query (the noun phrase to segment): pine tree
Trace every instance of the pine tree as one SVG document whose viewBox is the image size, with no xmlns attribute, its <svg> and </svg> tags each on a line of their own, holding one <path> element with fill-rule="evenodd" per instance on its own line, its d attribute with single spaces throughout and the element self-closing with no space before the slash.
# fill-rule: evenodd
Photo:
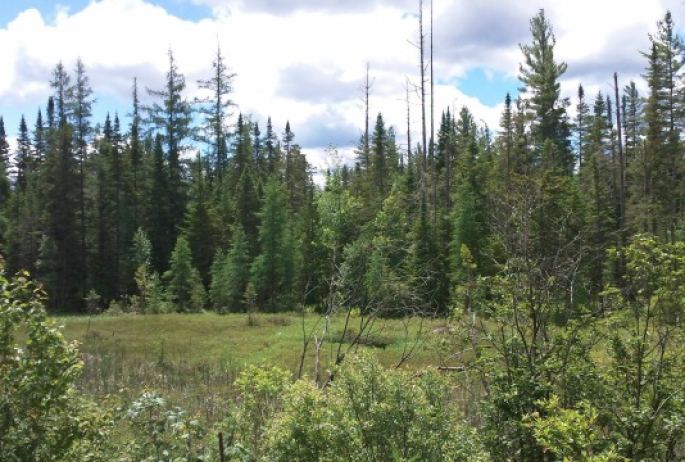
<svg viewBox="0 0 685 462">
<path fill-rule="evenodd" d="M 519 78 L 523 86 L 522 91 L 530 93 L 530 108 L 532 120 L 531 135 L 536 160 L 546 169 L 555 169 L 567 175 L 572 175 L 574 168 L 574 162 L 570 146 L 570 127 L 567 119 L 566 108 L 569 103 L 560 97 L 560 80 L 567 68 L 567 63 L 557 63 L 554 58 L 554 48 L 556 43 L 552 28 L 544 14 L 544 9 L 532 19 L 530 28 L 533 40 L 531 45 L 521 45 L 521 50 L 524 56 L 524 63 L 519 66 Z"/>
</svg>

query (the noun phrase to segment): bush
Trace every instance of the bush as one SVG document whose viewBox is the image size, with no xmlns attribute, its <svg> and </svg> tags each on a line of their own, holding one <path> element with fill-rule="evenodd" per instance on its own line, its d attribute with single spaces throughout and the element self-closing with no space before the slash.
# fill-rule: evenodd
<svg viewBox="0 0 685 462">
<path fill-rule="evenodd" d="M 98 419 L 100 412 L 80 397 L 73 386 L 79 377 L 82 365 L 75 344 L 66 342 L 61 333 L 47 317 L 43 304 L 44 295 L 41 289 L 30 281 L 27 273 L 21 274 L 11 281 L 0 271 L 0 452 L 2 460 L 33 461 L 85 460 L 95 457 L 94 453 L 102 439 L 104 429 Z M 89 442 L 90 450 L 78 445 L 81 440 Z"/>
<path fill-rule="evenodd" d="M 479 461 L 488 459 L 473 432 L 462 427 L 455 418 L 453 410 L 447 405 L 448 387 L 443 379 L 427 372 L 420 377 L 412 378 L 400 371 L 384 370 L 375 359 L 368 356 L 347 359 L 328 389 L 322 391 L 307 382 L 298 382 L 288 388 L 283 398 L 284 408 L 270 424 L 266 433 L 266 459 L 277 461 L 343 460 L 354 461 L 427 460 L 434 461 L 447 460 Z"/>
</svg>

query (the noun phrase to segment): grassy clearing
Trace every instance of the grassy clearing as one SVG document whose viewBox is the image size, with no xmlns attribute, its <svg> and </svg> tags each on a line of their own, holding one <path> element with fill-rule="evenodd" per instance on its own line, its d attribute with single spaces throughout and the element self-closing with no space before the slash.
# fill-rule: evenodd
<svg viewBox="0 0 685 462">
<path fill-rule="evenodd" d="M 201 412 L 210 422 L 222 419 L 228 410 L 227 404 L 235 395 L 232 384 L 239 371 L 251 364 L 277 366 L 297 374 L 303 349 L 303 320 L 300 314 L 256 314 L 251 319 L 245 314 L 221 315 L 207 313 L 199 314 L 133 315 L 87 317 L 79 316 L 56 318 L 68 340 L 78 340 L 84 364 L 80 388 L 97 399 L 113 394 L 127 402 L 144 390 L 155 390 L 191 412 Z M 362 339 L 360 348 L 373 351 L 386 366 L 395 366 L 407 349 L 416 346 L 412 356 L 402 367 L 417 369 L 437 366 L 443 362 L 436 346 L 444 335 L 443 320 L 377 320 L 367 337 Z M 350 340 L 356 336 L 358 319 L 352 319 L 351 332 L 343 336 L 344 318 L 332 319 L 327 339 L 321 350 L 322 373 L 333 363 L 341 339 L 343 353 L 348 349 Z M 312 341 L 307 352 L 303 369 L 307 375 L 314 376 L 315 348 Z M 315 328 L 318 336 L 321 332 L 321 319 L 314 314 L 304 317 L 304 330 L 308 333 Z"/>
</svg>

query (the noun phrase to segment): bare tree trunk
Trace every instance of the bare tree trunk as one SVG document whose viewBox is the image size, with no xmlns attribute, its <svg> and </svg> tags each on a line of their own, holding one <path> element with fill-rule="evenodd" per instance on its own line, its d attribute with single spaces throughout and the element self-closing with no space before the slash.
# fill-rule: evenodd
<svg viewBox="0 0 685 462">
<path fill-rule="evenodd" d="M 623 147 L 621 111 L 621 104 L 619 99 L 618 82 L 618 77 L 616 71 L 614 74 L 614 84 L 616 108 L 618 144 L 619 164 L 619 253 L 619 277 L 622 278 L 625 270 L 625 264 L 623 250 L 627 246 L 625 226 L 625 212 L 626 208 L 625 199 L 626 190 L 625 185 L 625 163 Z"/>
<path fill-rule="evenodd" d="M 426 91 L 425 87 L 426 81 L 425 74 L 426 68 L 424 60 L 425 50 L 424 46 L 425 38 L 423 30 L 423 0 L 420 0 L 419 24 L 420 40 L 419 44 L 420 56 L 420 76 L 421 80 L 420 84 L 422 120 L 422 142 L 421 175 L 422 193 L 425 198 L 427 190 L 427 175 L 428 171 L 427 160 L 427 154 L 426 150 L 427 144 L 426 108 Z"/>
<path fill-rule="evenodd" d="M 363 102 L 365 110 L 365 125 L 363 147 L 364 168 L 368 169 L 370 165 L 370 94 L 375 79 L 370 79 L 370 66 L 367 62 L 365 81 L 361 89 L 363 92 Z"/>
<path fill-rule="evenodd" d="M 434 225 L 437 225 L 438 209 L 438 191 L 437 168 L 437 164 L 434 151 L 435 147 L 434 138 L 435 140 L 434 121 L 434 84 L 433 51 L 433 1 L 431 0 L 430 5 L 430 149 L 430 156 L 433 163 L 433 215 Z"/>
<path fill-rule="evenodd" d="M 410 108 L 409 89 L 409 82 L 407 79 L 406 86 L 406 93 L 407 115 L 407 162 L 411 156 L 411 126 Z"/>
</svg>

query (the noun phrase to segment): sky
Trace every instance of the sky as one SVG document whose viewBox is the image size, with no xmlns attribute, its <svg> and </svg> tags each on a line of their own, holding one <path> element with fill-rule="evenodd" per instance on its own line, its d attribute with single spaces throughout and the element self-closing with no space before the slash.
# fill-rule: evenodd
<svg viewBox="0 0 685 462">
<path fill-rule="evenodd" d="M 415 88 L 419 81 L 418 0 L 0 0 L 0 112 L 13 145 L 22 113 L 32 128 L 37 112 L 47 101 L 52 70 L 60 60 L 70 72 L 81 57 L 95 95 L 93 124 L 102 123 L 107 112 L 118 112 L 127 126 L 125 115 L 131 111 L 133 77 L 137 78 L 143 104 L 151 101 L 144 89 L 162 89 L 168 68 L 168 50 L 172 49 L 179 71 L 186 77 L 188 99 L 202 94 L 195 82 L 209 78 L 218 45 L 228 66 L 236 74 L 233 96 L 238 111 L 259 122 L 263 133 L 266 120 L 270 115 L 275 130 L 281 134 L 288 120 L 297 142 L 315 166 L 324 167 L 335 161 L 325 150 L 332 145 L 349 157 L 364 127 L 363 85 L 368 64 L 371 82 L 370 111 L 373 122 L 380 111 L 388 125 L 394 125 L 400 146 L 406 148 L 407 82 L 413 141 L 420 139 L 420 101 Z M 436 130 L 443 110 L 456 111 L 467 105 L 478 121 L 496 130 L 506 92 L 517 95 L 521 44 L 530 44 L 530 19 L 542 8 L 552 24 L 556 39 L 555 58 L 569 64 L 562 82 L 562 94 L 573 99 L 581 82 L 592 100 L 597 92 L 612 93 L 613 73 L 618 72 L 621 87 L 634 79 L 641 88 L 646 59 L 638 52 L 649 49 L 649 36 L 668 9 L 672 12 L 676 28 L 685 23 L 685 6 L 681 0 L 432 0 Z M 424 0 L 424 28 L 430 29 L 430 0 Z"/>
</svg>

